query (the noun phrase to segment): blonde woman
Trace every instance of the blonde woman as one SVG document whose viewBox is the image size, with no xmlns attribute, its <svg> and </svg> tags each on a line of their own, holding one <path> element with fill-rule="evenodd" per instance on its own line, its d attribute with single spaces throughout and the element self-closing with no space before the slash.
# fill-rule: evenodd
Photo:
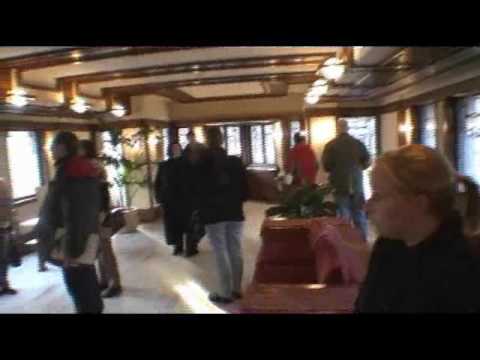
<svg viewBox="0 0 480 360">
<path fill-rule="evenodd" d="M 422 145 L 410 145 L 386 153 L 376 160 L 372 173 L 373 194 L 366 204 L 367 214 L 380 236 L 374 246 L 367 276 L 356 302 L 356 312 L 426 313 L 476 312 L 480 311 L 480 263 L 475 251 L 476 246 L 473 235 L 477 232 L 479 221 L 479 195 L 477 185 L 467 178 L 461 179 L 466 189 L 467 202 L 465 214 L 460 214 L 455 208 L 459 180 L 447 160 L 437 151 Z"/>
</svg>

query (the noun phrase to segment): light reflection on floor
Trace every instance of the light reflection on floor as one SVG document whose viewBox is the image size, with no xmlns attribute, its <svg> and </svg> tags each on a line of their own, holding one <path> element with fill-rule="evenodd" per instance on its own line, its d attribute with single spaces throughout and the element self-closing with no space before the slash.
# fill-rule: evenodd
<svg viewBox="0 0 480 360">
<path fill-rule="evenodd" d="M 188 281 L 185 283 L 174 286 L 175 291 L 181 296 L 183 300 L 191 310 L 195 313 L 212 313 L 223 314 L 227 313 L 213 304 L 208 300 L 208 292 L 193 281 Z"/>
</svg>

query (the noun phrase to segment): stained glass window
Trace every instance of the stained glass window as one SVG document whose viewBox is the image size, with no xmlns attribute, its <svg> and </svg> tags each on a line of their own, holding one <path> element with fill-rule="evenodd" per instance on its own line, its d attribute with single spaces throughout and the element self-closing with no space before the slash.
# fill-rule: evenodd
<svg viewBox="0 0 480 360">
<path fill-rule="evenodd" d="M 437 146 L 437 137 L 436 133 L 437 129 L 437 122 L 435 116 L 435 111 L 434 106 L 432 103 L 431 105 L 427 105 L 419 107 L 420 132 L 420 142 L 425 145 L 434 148 Z"/>
<path fill-rule="evenodd" d="M 261 125 L 255 125 L 250 128 L 251 132 L 251 141 L 252 159 L 252 163 L 257 164 L 263 164 L 265 161 L 265 157 L 263 145 L 263 129 Z"/>
<path fill-rule="evenodd" d="M 460 171 L 465 174 L 472 177 L 480 185 L 480 101 L 480 97 L 471 97 L 466 99 L 460 104 L 459 129 L 459 149 Z"/>
<path fill-rule="evenodd" d="M 241 155 L 241 148 L 240 131 L 240 127 L 238 126 L 226 126 L 224 129 L 226 149 L 228 155 L 232 155 L 239 156 Z"/>
<path fill-rule="evenodd" d="M 169 158 L 168 153 L 168 149 L 170 144 L 169 139 L 169 129 L 167 128 L 163 128 L 162 131 L 162 143 L 163 159 L 166 160 Z"/>
<path fill-rule="evenodd" d="M 179 128 L 178 131 L 178 140 L 183 150 L 188 144 L 187 134 L 189 133 L 190 129 L 188 128 Z"/>
<path fill-rule="evenodd" d="M 254 125 L 250 127 L 251 140 L 252 162 L 254 164 L 262 164 L 271 165 L 275 164 L 275 157 L 274 128 L 273 124 L 268 124 L 264 125 Z"/>
<path fill-rule="evenodd" d="M 269 164 L 274 164 L 275 162 L 275 152 L 274 131 L 274 124 L 264 125 L 264 143 L 265 147 L 266 163 Z"/>
<path fill-rule="evenodd" d="M 290 148 L 291 148 L 295 145 L 294 140 L 294 138 L 295 134 L 301 131 L 301 126 L 300 121 L 291 121 L 290 124 Z"/>
</svg>

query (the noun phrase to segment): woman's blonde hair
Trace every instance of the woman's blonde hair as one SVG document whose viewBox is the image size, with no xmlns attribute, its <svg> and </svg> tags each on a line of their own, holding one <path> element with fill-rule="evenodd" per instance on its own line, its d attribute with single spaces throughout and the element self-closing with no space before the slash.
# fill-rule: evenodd
<svg viewBox="0 0 480 360">
<path fill-rule="evenodd" d="M 429 200 L 432 213 L 439 219 L 445 219 L 458 205 L 459 200 L 463 195 L 465 203 L 461 212 L 464 218 L 465 235 L 475 235 L 480 227 L 480 197 L 477 184 L 469 177 L 457 175 L 447 159 L 437 151 L 424 145 L 412 144 L 400 148 L 396 150 L 387 152 L 378 158 L 376 162 L 377 166 L 383 166 L 397 183 L 398 190 L 412 194 L 425 195 Z M 458 184 L 463 184 L 465 191 L 459 194 L 458 190 Z"/>
</svg>

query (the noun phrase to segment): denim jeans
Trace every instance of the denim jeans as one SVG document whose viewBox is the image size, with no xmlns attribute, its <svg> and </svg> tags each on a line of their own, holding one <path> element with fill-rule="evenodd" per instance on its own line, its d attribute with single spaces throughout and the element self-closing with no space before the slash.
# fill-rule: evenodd
<svg viewBox="0 0 480 360">
<path fill-rule="evenodd" d="M 241 241 L 243 230 L 243 221 L 227 221 L 206 225 L 206 231 L 211 242 L 215 254 L 220 283 L 220 295 L 224 297 L 231 297 L 233 292 L 241 292 L 241 284 L 243 273 L 243 259 L 242 254 Z"/>
<path fill-rule="evenodd" d="M 361 231 L 366 241 L 368 232 L 367 224 L 367 220 L 365 212 L 363 208 L 365 202 L 364 199 L 363 194 L 349 195 L 342 195 L 336 194 L 334 197 L 338 208 L 337 215 L 349 221 L 353 221 L 354 225 Z"/>
</svg>

